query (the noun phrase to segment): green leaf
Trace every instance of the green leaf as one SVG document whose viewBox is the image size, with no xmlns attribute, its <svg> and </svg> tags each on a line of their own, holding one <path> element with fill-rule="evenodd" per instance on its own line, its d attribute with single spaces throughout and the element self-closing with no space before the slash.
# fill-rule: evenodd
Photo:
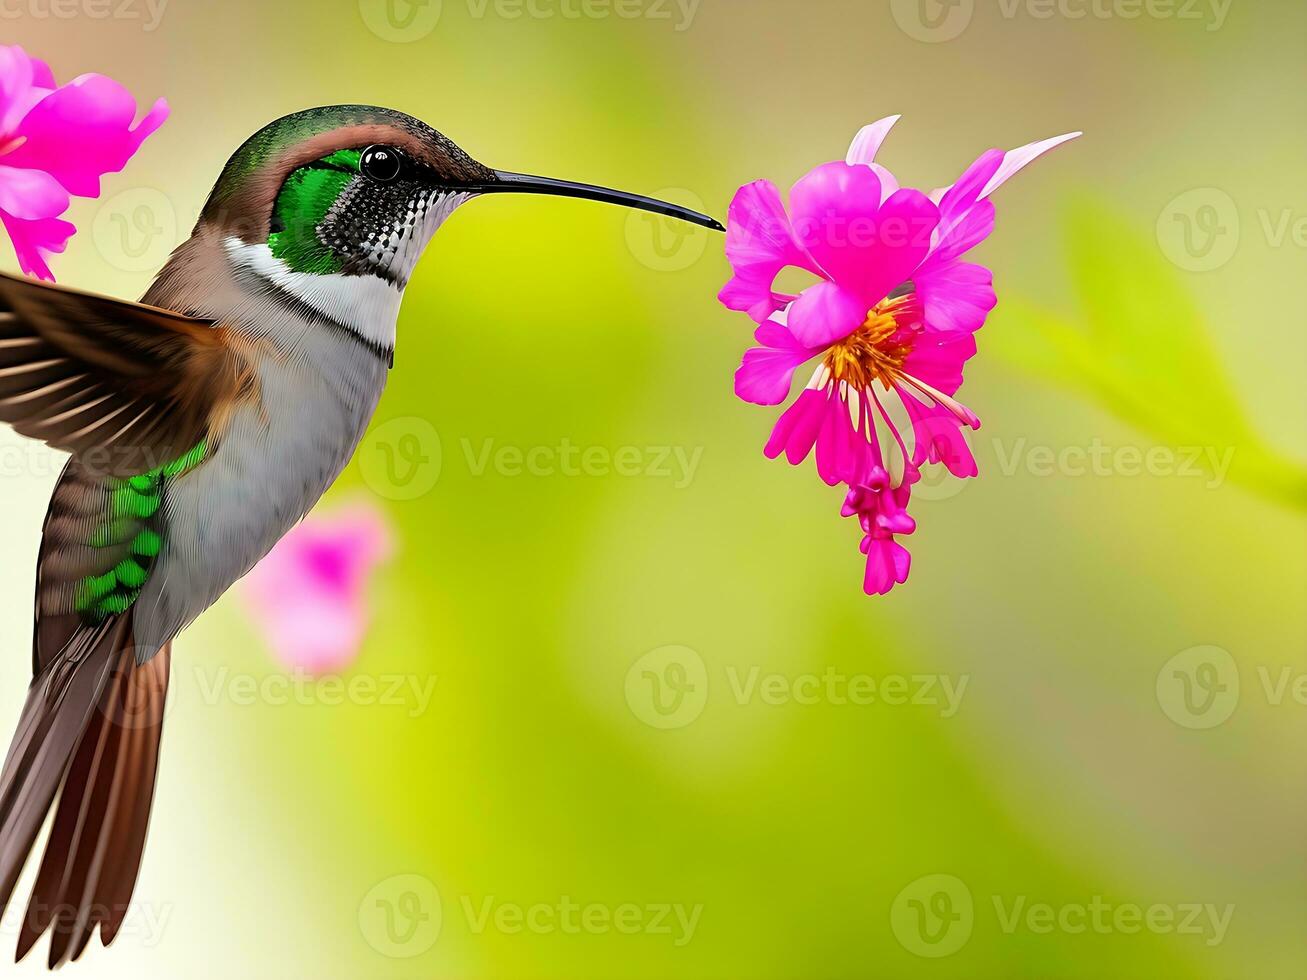
<svg viewBox="0 0 1307 980">
<path fill-rule="evenodd" d="M 1072 207 L 1065 227 L 1071 275 L 1087 317 L 1090 341 L 1114 387 L 1130 389 L 1125 400 L 1135 404 L 1137 413 L 1148 418 L 1149 426 L 1181 442 L 1229 446 L 1254 438 L 1235 391 L 1213 347 L 1199 310 L 1156 244 L 1105 206 L 1082 202 Z"/>
<path fill-rule="evenodd" d="M 1004 298 L 984 336 L 987 347 L 1021 370 L 1063 388 L 1074 388 L 1106 407 L 1120 418 L 1168 445 L 1234 450 L 1229 478 L 1280 502 L 1307 510 L 1307 467 L 1279 455 L 1265 445 L 1249 424 L 1237 394 L 1214 348 L 1200 311 L 1151 238 L 1142 234 L 1103 204 L 1079 203 L 1070 209 L 1066 223 L 1069 269 L 1087 319 L 1083 329 L 1019 299 Z"/>
</svg>

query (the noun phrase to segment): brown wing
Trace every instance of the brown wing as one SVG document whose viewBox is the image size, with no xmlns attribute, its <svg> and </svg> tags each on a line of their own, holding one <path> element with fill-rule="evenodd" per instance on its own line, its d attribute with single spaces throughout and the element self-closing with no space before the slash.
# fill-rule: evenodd
<svg viewBox="0 0 1307 980">
<path fill-rule="evenodd" d="M 31 280 L 0 274 L 0 421 L 10 423 L 19 432 L 73 454 L 91 472 L 125 477 L 145 472 L 183 455 L 203 438 L 215 406 L 233 398 L 248 378 L 241 359 L 232 352 L 225 327 L 150 306 L 87 294 Z"/>
</svg>

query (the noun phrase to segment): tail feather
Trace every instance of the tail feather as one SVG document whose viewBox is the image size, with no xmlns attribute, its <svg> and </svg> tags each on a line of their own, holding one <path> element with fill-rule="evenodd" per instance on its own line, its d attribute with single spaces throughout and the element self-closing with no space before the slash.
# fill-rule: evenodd
<svg viewBox="0 0 1307 980">
<path fill-rule="evenodd" d="M 130 633 L 127 622 L 116 617 L 75 635 L 60 653 L 33 679 L 14 740 L 0 776 L 0 911 L 6 904 L 74 753 L 104 689 L 114 654 Z"/>
<path fill-rule="evenodd" d="M 168 647 L 142 666 L 135 663 L 129 617 L 113 617 L 94 629 L 80 630 L 35 678 L 0 780 L 0 911 L 4 908 L 57 792 L 59 803 L 18 940 L 17 958 L 21 960 L 43 933 L 51 930 L 49 966 L 80 957 L 98 924 L 104 944 L 110 943 L 121 927 L 139 870 L 153 793 L 169 668 Z"/>
<path fill-rule="evenodd" d="M 48 964 L 53 968 L 68 959 L 78 959 L 99 924 L 103 943 L 108 946 L 122 925 L 139 870 L 153 793 L 169 669 L 169 650 L 166 646 L 157 656 L 138 668 L 130 648 L 121 651 L 112 677 L 100 700 L 101 708 L 86 731 L 64 783 L 54 823 L 19 938 L 17 956 L 21 959 L 46 929 L 52 930 Z"/>
<path fill-rule="evenodd" d="M 102 905 L 107 917 L 101 921 L 101 937 L 105 946 L 112 942 L 123 922 L 135 885 L 145 844 L 158 764 L 163 717 L 169 680 L 171 647 L 167 644 L 149 662 L 134 668 L 131 709 L 132 716 L 140 719 L 131 748 L 120 768 L 123 778 L 117 804 L 109 862 L 102 876 Z"/>
</svg>

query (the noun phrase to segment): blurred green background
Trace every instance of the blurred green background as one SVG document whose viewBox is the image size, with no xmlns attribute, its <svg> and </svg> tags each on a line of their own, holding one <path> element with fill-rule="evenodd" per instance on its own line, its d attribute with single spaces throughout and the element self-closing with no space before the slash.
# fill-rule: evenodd
<svg viewBox="0 0 1307 980">
<path fill-rule="evenodd" d="M 407 293 L 395 369 L 372 434 L 323 509 L 355 499 L 385 508 L 401 548 L 376 581 L 376 628 L 345 681 L 284 683 L 236 597 L 228 596 L 178 642 L 159 793 L 135 910 L 116 946 L 70 968 L 100 977 L 396 978 L 1297 977 L 1304 975 L 1307 614 L 1301 459 L 1307 458 L 1304 365 L 1303 6 L 1245 0 L 920 2 L 499 0 L 171 3 L 21 0 L 4 8 L 3 38 L 50 60 L 60 78 L 99 69 L 174 115 L 99 201 L 74 204 L 79 234 L 53 268 L 65 284 L 136 297 L 194 219 L 227 154 L 268 119 L 309 105 L 353 101 L 392 105 L 427 120 L 488 164 L 662 194 L 722 215 L 736 185 L 763 176 L 786 187 L 816 163 L 839 158 L 859 125 L 904 113 L 881 158 L 908 184 L 946 185 L 983 149 L 1086 130 L 1000 192 L 998 232 L 978 256 L 995 270 L 1000 299 L 962 393 L 986 424 L 974 440 L 981 479 L 921 492 L 910 583 L 883 600 L 863 597 L 857 532 L 816 476 L 761 457 L 774 413 L 735 401 L 730 384 L 750 323 L 714 302 L 727 273 L 720 239 L 579 201 L 501 197 L 466 206 L 436 238 Z M 6 432 L 0 437 L 6 506 L 0 718 L 15 719 L 26 687 L 34 558 L 57 459 Z M 1075 333 L 1077 359 L 1049 352 L 1050 317 Z M 1207 451 L 1235 462 L 1226 478 L 1184 464 Z M 413 466 L 387 473 L 384 444 Z M 601 473 L 620 458 L 638 474 Z"/>
</svg>

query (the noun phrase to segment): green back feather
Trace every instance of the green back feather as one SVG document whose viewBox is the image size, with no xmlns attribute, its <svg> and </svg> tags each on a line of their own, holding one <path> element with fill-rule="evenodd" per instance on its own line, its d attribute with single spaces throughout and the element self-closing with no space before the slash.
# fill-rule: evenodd
<svg viewBox="0 0 1307 980">
<path fill-rule="evenodd" d="M 100 574 L 88 575 L 79 582 L 74 593 L 74 609 L 89 621 L 97 622 L 110 615 L 126 612 L 139 596 L 163 547 L 163 524 L 161 510 L 168 483 L 199 465 L 207 455 L 207 441 L 202 441 L 184 455 L 146 473 L 126 478 L 112 478 L 106 485 L 106 509 L 101 522 L 90 537 L 90 546 L 105 553 L 107 570 Z"/>
</svg>

